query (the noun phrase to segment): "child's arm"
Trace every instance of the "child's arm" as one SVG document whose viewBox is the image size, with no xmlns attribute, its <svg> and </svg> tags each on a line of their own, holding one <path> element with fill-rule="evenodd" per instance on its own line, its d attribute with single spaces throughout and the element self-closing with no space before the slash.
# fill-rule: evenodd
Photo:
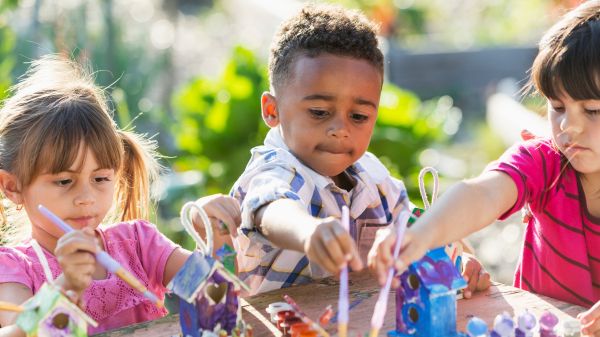
<svg viewBox="0 0 600 337">
<path fill-rule="evenodd" d="M 491 223 L 512 207 L 517 201 L 517 186 L 508 175 L 497 171 L 490 171 L 482 174 L 479 177 L 461 182 L 453 186 L 410 228 L 405 233 L 401 252 L 397 261 L 392 261 L 391 250 L 396 239 L 395 235 L 391 230 L 386 236 L 379 236 L 369 254 L 369 267 L 376 275 L 382 285 L 385 281 L 387 271 L 394 263 L 397 270 L 404 270 L 408 264 L 422 257 L 428 249 L 440 246 L 461 239 Z"/>
<path fill-rule="evenodd" d="M 32 290 L 20 283 L 0 283 L 0 301 L 3 301 L 20 305 L 33 296 Z M 18 314 L 18 313 L 6 311 L 0 311 L 0 337 L 25 337 L 25 333 L 19 328 L 15 324 Z"/>
<path fill-rule="evenodd" d="M 209 217 L 213 231 L 214 239 L 213 250 L 212 255 L 225 244 L 233 246 L 232 240 L 237 234 L 237 229 L 241 222 L 241 214 L 239 202 L 234 198 L 227 195 L 218 194 L 202 197 L 196 201 L 205 211 Z M 192 221 L 196 230 L 204 240 L 206 237 L 205 225 L 196 209 L 192 209 Z M 221 227 L 221 223 L 225 225 L 226 229 Z"/>
<path fill-rule="evenodd" d="M 325 268 L 329 273 L 336 274 L 347 262 L 354 271 L 362 269 L 363 265 L 360 259 L 355 242 L 337 219 L 330 217 L 324 219 L 312 217 L 294 201 L 287 199 L 278 199 L 258 209 L 255 215 L 255 225 L 258 229 L 267 239 L 280 248 L 304 252 L 310 260 Z"/>
<path fill-rule="evenodd" d="M 200 204 L 210 219 L 213 227 L 214 241 L 213 250 L 219 249 L 225 243 L 232 245 L 231 235 L 237 235 L 237 228 L 241 221 L 240 207 L 238 201 L 234 198 L 220 194 L 215 194 L 198 199 L 196 202 Z M 164 273 L 163 284 L 166 286 L 181 268 L 191 253 L 185 249 L 179 248 L 173 251 L 167 260 Z M 192 221 L 196 229 L 204 240 L 206 236 L 205 227 L 197 211 L 192 214 Z M 219 222 L 226 223 L 229 233 L 219 234 Z M 211 252 L 214 256 L 215 251 Z"/>
</svg>

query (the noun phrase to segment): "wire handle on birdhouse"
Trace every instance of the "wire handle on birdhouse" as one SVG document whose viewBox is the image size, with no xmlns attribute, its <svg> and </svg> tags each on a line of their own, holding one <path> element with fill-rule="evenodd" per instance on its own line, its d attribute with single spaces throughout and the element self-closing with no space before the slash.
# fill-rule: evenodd
<svg viewBox="0 0 600 337">
<path fill-rule="evenodd" d="M 424 167 L 419 174 L 419 188 L 420 192 L 424 205 L 426 211 L 437 198 L 439 185 L 439 180 L 438 173 L 436 169 L 432 167 Z M 429 202 L 426 190 L 425 188 L 424 177 L 426 173 L 431 173 L 433 177 L 433 189 L 432 194 L 431 203 Z"/>
<path fill-rule="evenodd" d="M 205 256 L 211 256 L 213 249 L 213 234 L 211 222 L 207 214 L 204 210 L 202 206 L 195 202 L 188 202 L 182 207 L 180 215 L 182 225 L 196 243 L 197 247 L 203 252 Z M 198 211 L 206 230 L 206 241 L 203 240 L 194 228 L 192 221 L 192 209 L 196 209 Z"/>
</svg>

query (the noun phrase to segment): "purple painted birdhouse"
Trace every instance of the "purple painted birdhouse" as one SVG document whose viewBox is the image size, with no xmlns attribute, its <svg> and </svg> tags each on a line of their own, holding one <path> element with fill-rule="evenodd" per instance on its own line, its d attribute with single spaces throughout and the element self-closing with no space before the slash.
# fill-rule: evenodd
<svg viewBox="0 0 600 337">
<path fill-rule="evenodd" d="M 233 274 L 226 270 L 222 264 L 211 257 L 203 255 L 201 251 L 195 251 L 188 259 L 181 270 L 177 273 L 167 288 L 180 298 L 180 323 L 183 336 L 200 337 L 204 330 L 214 331 L 217 326 L 230 333 L 241 318 L 239 300 L 239 293 L 242 288 L 248 289 L 246 285 Z"/>
<path fill-rule="evenodd" d="M 401 285 L 396 292 L 396 330 L 388 332 L 388 337 L 422 336 L 427 337 L 450 337 L 465 336 L 456 330 L 456 291 L 467 286 L 466 282 L 461 276 L 446 253 L 444 246 L 430 251 L 420 260 L 411 264 L 407 270 L 400 276 Z"/>
<path fill-rule="evenodd" d="M 199 248 L 187 260 L 184 265 L 170 282 L 167 288 L 180 298 L 180 324 L 183 337 L 199 337 L 203 335 L 203 331 L 215 331 L 218 327 L 230 334 L 241 319 L 241 308 L 239 302 L 239 294 L 242 289 L 249 290 L 249 288 L 220 262 L 211 257 L 213 246 L 212 231 L 209 218 L 200 205 L 191 202 L 185 204 L 181 211 L 181 217 L 182 225 L 194 240 Z M 206 227 L 206 242 L 201 239 L 195 230 L 191 220 L 191 213 L 194 209 L 198 211 Z"/>
</svg>

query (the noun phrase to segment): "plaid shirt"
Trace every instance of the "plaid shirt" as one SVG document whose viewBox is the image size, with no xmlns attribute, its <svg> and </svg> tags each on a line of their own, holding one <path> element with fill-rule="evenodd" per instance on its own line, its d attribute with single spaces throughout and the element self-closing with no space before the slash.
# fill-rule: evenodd
<svg viewBox="0 0 600 337">
<path fill-rule="evenodd" d="M 330 216 L 341 218 L 341 207 L 348 204 L 350 211 L 350 233 L 357 243 L 362 256 L 372 245 L 376 229 L 387 226 L 397 220 L 397 216 L 402 209 L 410 208 L 404 183 L 390 176 L 389 172 L 374 155 L 367 153 L 345 171 L 357 182 L 350 192 L 337 187 L 329 177 L 321 175 L 301 163 L 289 150 L 281 138 L 279 128 L 270 129 L 263 146 L 256 147 L 251 150 L 252 156 L 244 172 L 233 186 L 231 194 L 240 201 L 242 212 L 241 234 L 234 242 L 237 251 L 239 276 L 250 286 L 252 294 L 309 282 L 314 278 L 321 278 L 329 275 L 317 265 L 309 262 L 306 256 L 300 252 L 277 248 L 254 227 L 254 215 L 259 208 L 276 200 L 284 198 L 296 201 L 312 216 L 322 218 Z"/>
</svg>

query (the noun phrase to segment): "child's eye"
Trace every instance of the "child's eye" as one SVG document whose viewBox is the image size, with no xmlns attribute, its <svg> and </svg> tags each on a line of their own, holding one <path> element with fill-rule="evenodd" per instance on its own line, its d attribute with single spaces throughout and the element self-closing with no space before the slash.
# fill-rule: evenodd
<svg viewBox="0 0 600 337">
<path fill-rule="evenodd" d="M 556 107 L 552 106 L 552 108 L 551 106 L 552 110 L 558 113 L 563 113 L 565 109 L 563 108 L 565 107 Z"/>
<path fill-rule="evenodd" d="M 354 121 L 359 122 L 366 122 L 369 118 L 369 116 L 367 115 L 355 113 L 354 113 L 350 115 L 352 116 L 351 117 Z"/>
<path fill-rule="evenodd" d="M 600 114 L 600 109 L 587 109 L 585 110 L 586 114 L 593 115 L 595 116 L 596 115 Z"/>
<path fill-rule="evenodd" d="M 111 181 L 111 178 L 107 176 L 105 177 L 96 177 L 94 178 L 95 182 L 99 182 L 97 183 L 103 182 L 107 182 Z"/>
<path fill-rule="evenodd" d="M 319 119 L 327 117 L 329 113 L 328 111 L 316 109 L 309 109 L 310 114 L 314 117 Z"/>
<path fill-rule="evenodd" d="M 72 179 L 58 179 L 60 180 L 55 180 L 54 183 L 59 186 L 66 186 L 72 183 Z"/>
</svg>

